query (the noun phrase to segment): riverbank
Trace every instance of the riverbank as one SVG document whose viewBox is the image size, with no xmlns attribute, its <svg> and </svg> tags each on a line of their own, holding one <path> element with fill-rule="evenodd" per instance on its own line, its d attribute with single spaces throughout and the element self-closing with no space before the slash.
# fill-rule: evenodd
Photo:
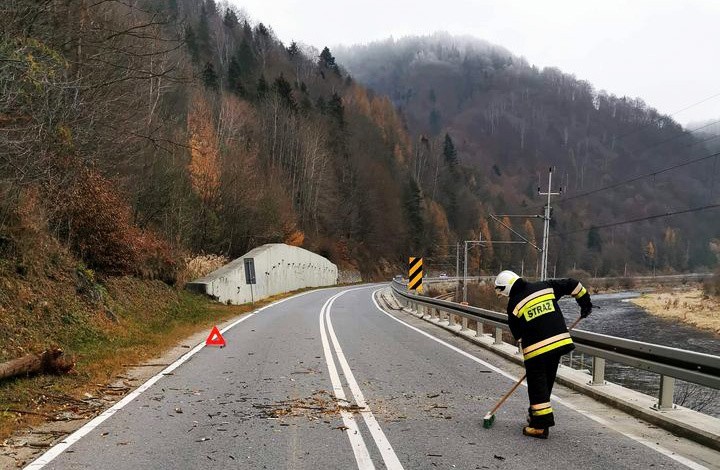
<svg viewBox="0 0 720 470">
<path fill-rule="evenodd" d="M 693 286 L 688 286 L 680 290 L 674 290 L 666 289 L 645 293 L 641 296 L 630 300 L 634 304 L 657 316 L 671 320 L 678 321 L 720 335 L 720 299 L 709 297 L 705 295 L 701 288 Z"/>
</svg>

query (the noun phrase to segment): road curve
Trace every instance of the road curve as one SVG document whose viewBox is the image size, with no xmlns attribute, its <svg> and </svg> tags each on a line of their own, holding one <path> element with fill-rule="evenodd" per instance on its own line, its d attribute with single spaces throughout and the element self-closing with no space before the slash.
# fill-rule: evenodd
<svg viewBox="0 0 720 470">
<path fill-rule="evenodd" d="M 372 295 L 377 286 L 361 287 L 324 289 L 301 294 L 248 315 L 224 333 L 226 348 L 197 347 L 187 358 L 64 441 L 26 468 L 33 469 L 204 469 L 213 468 L 282 469 L 404 469 L 447 468 L 469 469 L 592 468 L 704 468 L 674 456 L 664 455 L 561 404 L 554 403 L 558 423 L 547 440 L 534 440 L 520 434 L 528 402 L 523 388 L 508 401 L 490 430 L 482 428 L 482 416 L 513 382 L 484 360 L 474 346 L 466 348 L 469 353 L 435 339 L 378 308 Z"/>
</svg>

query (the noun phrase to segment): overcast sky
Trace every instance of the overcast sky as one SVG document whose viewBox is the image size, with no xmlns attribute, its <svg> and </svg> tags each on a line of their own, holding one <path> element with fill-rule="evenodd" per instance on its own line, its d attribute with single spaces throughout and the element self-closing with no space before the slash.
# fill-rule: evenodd
<svg viewBox="0 0 720 470">
<path fill-rule="evenodd" d="M 682 124 L 697 120 L 720 119 L 720 43 L 717 32 L 720 22 L 720 0 L 368 0 L 348 2 L 325 0 L 229 0 L 248 14 L 252 20 L 271 26 L 278 38 L 287 44 L 293 40 L 317 47 L 365 43 L 386 38 L 428 34 L 438 31 L 471 35 L 502 46 L 538 66 L 555 66 L 615 95 L 639 96 L 662 113 L 673 113 L 703 100 L 708 101 L 673 115 Z"/>
</svg>

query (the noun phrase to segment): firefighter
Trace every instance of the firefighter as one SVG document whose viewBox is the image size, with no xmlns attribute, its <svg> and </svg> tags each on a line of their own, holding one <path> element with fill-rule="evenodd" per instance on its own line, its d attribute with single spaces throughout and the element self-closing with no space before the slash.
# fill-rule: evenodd
<svg viewBox="0 0 720 470">
<path fill-rule="evenodd" d="M 495 280 L 495 287 L 497 294 L 508 297 L 507 311 L 509 327 L 515 339 L 521 344 L 527 377 L 527 384 L 530 406 L 528 410 L 528 425 L 523 428 L 523 435 L 539 438 L 548 438 L 549 428 L 555 424 L 550 398 L 561 356 L 573 350 L 574 346 L 557 301 L 565 295 L 572 295 L 579 304 L 582 318 L 587 317 L 593 309 L 589 294 L 580 282 L 574 279 L 552 279 L 536 282 L 528 282 L 512 271 L 505 270 L 499 273 Z"/>
</svg>

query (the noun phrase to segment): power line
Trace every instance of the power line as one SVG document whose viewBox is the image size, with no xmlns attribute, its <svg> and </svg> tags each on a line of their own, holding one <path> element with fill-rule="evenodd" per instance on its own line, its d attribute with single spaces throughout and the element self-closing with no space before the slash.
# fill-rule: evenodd
<svg viewBox="0 0 720 470">
<path fill-rule="evenodd" d="M 555 238 L 577 233 L 587 232 L 593 229 L 600 229 L 618 226 L 633 223 L 667 217 L 689 213 L 702 211 L 716 208 L 720 208 L 720 204 L 712 204 L 694 208 L 671 212 L 667 212 L 644 217 L 617 222 L 599 225 L 593 225 L 588 228 L 573 230 L 553 235 Z"/>
<path fill-rule="evenodd" d="M 701 157 L 685 162 L 668 167 L 663 169 L 640 175 L 615 183 L 611 185 L 600 188 L 583 193 L 572 196 L 568 196 L 557 201 L 559 203 L 583 197 L 620 186 L 621 185 L 633 182 L 652 176 L 656 176 L 663 173 L 685 166 L 715 157 L 719 156 L 720 152 L 718 152 L 713 154 Z"/>
<path fill-rule="evenodd" d="M 717 153 L 709 156 L 693 160 L 664 169 L 636 176 L 626 180 L 593 190 L 578 194 L 559 198 L 556 204 L 560 204 L 566 201 L 583 197 L 614 188 L 624 184 L 632 182 L 651 176 L 655 176 L 661 173 L 684 166 L 709 158 L 719 155 Z M 718 120 L 692 131 L 684 132 L 662 142 L 655 144 L 644 149 L 637 153 L 642 153 L 650 149 L 675 138 L 700 130 L 715 124 L 720 123 L 720 120 Z M 720 138 L 720 135 L 715 135 L 687 145 L 684 147 L 692 147 L 713 140 Z M 545 206 L 534 205 L 529 210 L 538 210 Z"/>
<path fill-rule="evenodd" d="M 720 123 L 720 120 L 717 120 L 692 130 L 688 131 L 683 131 L 673 136 L 661 141 L 651 145 L 636 153 L 643 153 L 650 149 L 654 148 L 681 137 L 688 135 L 692 135 L 693 133 L 701 130 L 716 124 Z M 714 135 L 713 137 L 697 142 L 687 145 L 686 147 L 694 146 L 707 141 L 719 137 Z"/>
<path fill-rule="evenodd" d="M 692 108 L 698 105 L 720 96 L 720 92 L 710 96 L 699 101 L 674 112 L 666 115 L 662 115 L 654 119 L 638 128 L 628 132 L 628 133 L 622 135 L 617 138 L 619 140 L 636 133 L 668 117 L 671 117 L 684 111 Z"/>
<path fill-rule="evenodd" d="M 668 116 L 672 116 L 679 113 L 698 105 L 708 101 L 719 96 L 720 96 L 720 93 L 717 93 L 713 95 L 704 99 L 679 110 L 672 113 Z"/>
</svg>

